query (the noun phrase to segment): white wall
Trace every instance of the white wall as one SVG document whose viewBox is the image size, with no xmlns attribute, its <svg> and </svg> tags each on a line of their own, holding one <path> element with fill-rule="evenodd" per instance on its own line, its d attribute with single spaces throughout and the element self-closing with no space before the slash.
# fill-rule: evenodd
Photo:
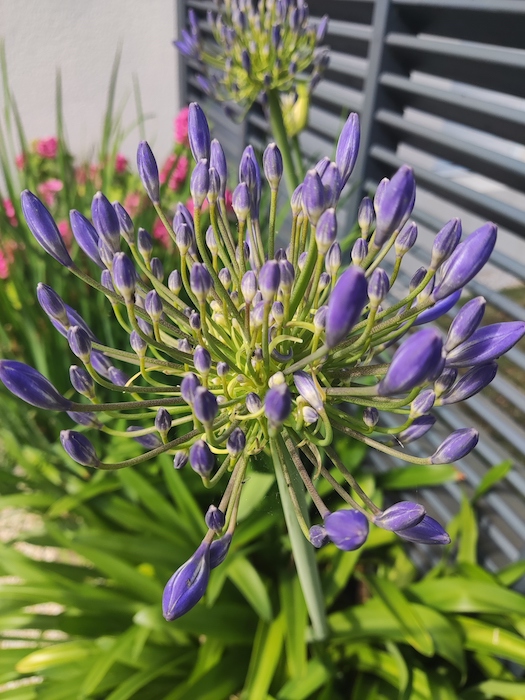
<svg viewBox="0 0 525 700">
<path fill-rule="evenodd" d="M 136 119 L 132 77 L 136 73 L 141 87 L 143 111 L 155 117 L 146 122 L 146 135 L 159 159 L 166 155 L 172 143 L 172 120 L 179 106 L 177 56 L 172 40 L 176 37 L 176 0 L 0 0 L 0 36 L 5 42 L 10 80 L 29 139 L 55 134 L 55 72 L 59 67 L 62 74 L 65 120 L 68 140 L 73 153 L 79 157 L 89 156 L 94 145 L 100 142 L 107 92 L 112 64 L 118 44 L 123 43 L 116 104 L 126 100 L 123 123 L 130 126 Z M 124 142 L 123 152 L 134 162 L 139 133 L 136 129 Z"/>
</svg>

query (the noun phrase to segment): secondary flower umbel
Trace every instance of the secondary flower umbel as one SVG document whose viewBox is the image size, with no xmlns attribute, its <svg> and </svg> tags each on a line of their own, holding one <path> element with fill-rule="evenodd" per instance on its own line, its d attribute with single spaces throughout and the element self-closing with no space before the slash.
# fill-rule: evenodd
<svg viewBox="0 0 525 700">
<path fill-rule="evenodd" d="M 206 513 L 207 533 L 197 551 L 168 581 L 163 601 L 165 618 L 173 620 L 193 607 L 204 595 L 210 571 L 224 560 L 232 540 L 242 488 L 254 454 L 271 454 L 276 471 L 291 485 L 290 472 L 296 469 L 323 522 L 309 529 L 298 504 L 301 491 L 291 492 L 299 525 L 316 548 L 330 541 L 345 551 L 358 548 L 367 540 L 370 524 L 396 532 L 407 541 L 446 545 L 448 533 L 416 503 L 401 502 L 382 512 L 361 489 L 332 446 L 334 432 L 344 433 L 379 451 L 422 466 L 452 462 L 465 456 L 478 443 L 475 429 L 454 431 L 428 458 L 414 457 L 402 447 L 424 435 L 435 424 L 429 410 L 473 396 L 496 376 L 496 360 L 524 335 L 524 323 L 507 323 L 481 327 L 484 300 L 472 300 L 456 318 L 445 341 L 437 330 L 427 327 L 411 333 L 412 326 L 431 321 L 450 309 L 463 287 L 488 259 L 495 244 L 496 226 L 487 223 L 458 244 L 460 225 L 455 219 L 438 235 L 428 268 L 419 269 L 402 300 L 388 305 L 388 294 L 397 277 L 404 253 L 416 242 L 416 225 L 409 221 L 415 197 L 414 175 L 406 166 L 380 185 L 373 203 L 365 198 L 358 217 L 362 233 L 352 252 L 352 264 L 338 277 L 342 254 L 337 241 L 337 201 L 356 159 L 359 127 L 357 115 L 351 115 L 338 142 L 335 164 L 323 158 L 293 194 L 289 247 L 275 249 L 275 203 L 283 165 L 275 143 L 263 155 L 264 173 L 272 189 L 268 236 L 263 238 L 259 217 L 263 177 L 252 147 L 245 149 L 233 202 L 239 225 L 232 228 L 225 214 L 226 163 L 219 142 L 212 141 L 204 112 L 194 102 L 189 109 L 189 141 L 196 163 L 192 181 L 194 216 L 180 204 L 171 227 L 158 201 L 157 164 L 147 144 L 139 146 L 139 171 L 157 211 L 180 254 L 179 267 L 165 274 L 152 254 L 151 238 L 142 228 L 135 235 L 132 222 L 119 204 L 114 209 L 100 192 L 94 197 L 93 224 L 81 218 L 72 229 L 82 250 L 102 268 L 101 284 L 78 269 L 67 253 L 62 238 L 44 205 L 28 190 L 22 194 L 23 212 L 36 239 L 55 260 L 107 296 L 117 320 L 129 333 L 131 351 L 111 348 L 95 337 L 81 317 L 48 286 L 39 284 L 38 301 L 76 356 L 69 377 L 81 400 L 67 400 L 37 371 L 16 361 L 0 360 L 0 378 L 11 392 L 36 407 L 64 411 L 80 425 L 102 430 L 115 413 L 135 423 L 137 410 L 150 416 L 142 425 L 129 425 L 127 434 L 146 449 L 141 456 L 119 463 L 103 463 L 85 434 L 67 429 L 60 438 L 69 456 L 88 467 L 113 470 L 136 465 L 166 452 L 172 454 L 176 470 L 188 464 L 210 488 L 223 478 L 228 481 L 221 500 Z M 347 506 L 343 509 L 328 507 L 317 491 L 306 463 L 313 464 Z M 100 394 L 107 388 L 132 397 L 119 403 L 104 403 Z M 394 271 L 389 275 L 378 266 L 388 250 L 396 248 Z M 406 334 L 388 365 L 374 359 Z M 392 410 L 399 418 L 397 427 L 382 427 L 381 414 Z M 207 197 L 211 227 L 204 232 L 200 214 Z M 332 474 L 338 469 L 350 488 L 343 489 Z M 113 362 L 129 364 L 132 378 Z M 374 209 L 381 226 L 374 230 Z M 345 413 L 340 402 L 354 407 Z"/>
</svg>

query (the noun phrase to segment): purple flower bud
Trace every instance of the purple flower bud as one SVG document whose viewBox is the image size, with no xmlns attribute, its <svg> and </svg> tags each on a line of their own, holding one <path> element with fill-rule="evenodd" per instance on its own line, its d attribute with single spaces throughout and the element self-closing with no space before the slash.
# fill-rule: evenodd
<svg viewBox="0 0 525 700">
<path fill-rule="evenodd" d="M 121 235 L 126 241 L 130 245 L 134 243 L 134 228 L 133 221 L 124 207 L 117 201 L 113 203 L 113 207 L 117 216 Z"/>
<path fill-rule="evenodd" d="M 318 25 L 316 31 L 316 44 L 322 44 L 326 37 L 328 27 L 329 17 L 328 15 L 324 15 Z"/>
<path fill-rule="evenodd" d="M 113 366 L 111 366 L 108 371 L 108 376 L 110 381 L 116 386 L 127 386 L 130 380 L 129 376 L 123 371 Z"/>
<path fill-rule="evenodd" d="M 327 535 L 331 541 L 340 549 L 344 551 L 352 551 L 361 547 L 366 541 L 369 531 L 369 524 L 367 518 L 359 511 L 352 509 L 344 509 L 328 514 L 324 519 L 324 524 Z"/>
<path fill-rule="evenodd" d="M 395 251 L 397 257 L 402 257 L 413 247 L 417 239 L 418 229 L 414 222 L 409 221 L 397 237 L 395 243 Z"/>
<path fill-rule="evenodd" d="M 68 329 L 67 335 L 67 339 L 72 352 L 84 362 L 88 364 L 91 355 L 92 347 L 91 339 L 82 327 L 77 326 L 73 326 Z"/>
<path fill-rule="evenodd" d="M 265 310 L 265 303 L 261 301 L 255 304 L 251 313 L 251 324 L 256 328 L 262 327 L 264 318 Z"/>
<path fill-rule="evenodd" d="M 0 360 L 0 379 L 8 390 L 19 398 L 36 407 L 51 410 L 63 411 L 71 408 L 71 402 L 61 395 L 49 381 L 35 369 L 23 363 L 12 360 Z"/>
<path fill-rule="evenodd" d="M 174 456 L 173 465 L 176 470 L 182 469 L 188 462 L 188 453 L 183 450 L 178 450 Z"/>
<path fill-rule="evenodd" d="M 372 201 L 369 197 L 365 196 L 362 200 L 359 207 L 357 218 L 359 227 L 361 231 L 361 235 L 366 239 L 369 235 L 375 220 L 375 214 Z"/>
<path fill-rule="evenodd" d="M 139 357 L 144 357 L 147 351 L 148 345 L 140 336 L 136 331 L 132 331 L 130 335 L 130 343 L 131 347 Z"/>
<path fill-rule="evenodd" d="M 200 381 L 196 374 L 192 373 L 188 373 L 181 381 L 180 389 L 182 398 L 189 404 L 192 405 L 194 400 L 195 392 L 201 385 Z"/>
<path fill-rule="evenodd" d="M 188 116 L 188 135 L 190 147 L 195 161 L 197 162 L 202 159 L 209 160 L 211 147 L 209 126 L 203 111 L 198 104 L 195 102 L 190 104 Z"/>
<path fill-rule="evenodd" d="M 192 312 L 189 318 L 189 322 L 190 326 L 192 329 L 197 331 L 201 329 L 202 327 L 201 317 L 199 313 L 195 312 Z"/>
<path fill-rule="evenodd" d="M 227 532 L 224 536 L 212 542 L 210 548 L 210 568 L 213 569 L 222 564 L 226 557 L 230 547 L 232 539 L 231 533 Z"/>
<path fill-rule="evenodd" d="M 303 185 L 302 183 L 293 191 L 291 198 L 291 205 L 292 214 L 295 218 L 301 213 L 302 209 L 302 199 Z"/>
<path fill-rule="evenodd" d="M 89 398 L 93 398 L 95 389 L 94 385 L 94 381 L 84 368 L 81 368 L 75 365 L 72 365 L 69 370 L 70 380 L 73 387 L 77 392 Z"/>
<path fill-rule="evenodd" d="M 342 182 L 341 188 L 345 186 L 354 168 L 358 153 L 360 140 L 360 132 L 359 117 L 357 113 L 351 113 L 348 118 L 342 130 L 337 144 L 335 160 L 340 172 Z"/>
<path fill-rule="evenodd" d="M 316 423 L 319 419 L 319 415 L 316 410 L 309 406 L 304 406 L 302 409 L 302 413 L 303 419 L 306 425 L 311 425 Z"/>
<path fill-rule="evenodd" d="M 100 429 L 104 426 L 97 417 L 97 413 L 77 412 L 71 411 L 67 411 L 67 414 L 76 424 L 81 425 L 95 429 Z"/>
<path fill-rule="evenodd" d="M 164 618 L 168 621 L 172 621 L 182 616 L 195 606 L 205 594 L 209 579 L 210 567 L 210 544 L 203 542 L 192 557 L 176 571 L 166 584 L 163 594 L 162 606 Z"/>
<path fill-rule="evenodd" d="M 262 404 L 261 400 L 257 394 L 250 392 L 246 397 L 245 401 L 248 412 L 252 415 L 259 412 L 262 408 Z"/>
<path fill-rule="evenodd" d="M 359 319 L 367 300 L 367 283 L 364 271 L 360 267 L 350 266 L 341 276 L 337 282 L 329 298 L 326 320 L 326 344 L 329 348 L 333 348 L 345 338 Z"/>
<path fill-rule="evenodd" d="M 96 350 L 92 350 L 91 355 L 91 363 L 96 372 L 105 378 L 109 380 L 109 371 L 113 366 L 110 360 L 101 352 Z"/>
<path fill-rule="evenodd" d="M 138 250 L 141 255 L 146 262 L 150 261 L 153 248 L 153 242 L 151 237 L 149 233 L 143 227 L 138 228 L 137 243 Z"/>
<path fill-rule="evenodd" d="M 368 244 L 366 240 L 362 238 L 358 238 L 355 242 L 352 248 L 351 255 L 352 262 L 356 266 L 360 266 L 365 259 L 368 254 Z"/>
<path fill-rule="evenodd" d="M 217 400 L 214 394 L 204 387 L 200 386 L 195 389 L 193 400 L 193 410 L 198 420 L 205 424 L 213 422 L 219 410 Z"/>
<path fill-rule="evenodd" d="M 137 317 L 137 323 L 142 333 L 150 337 L 153 337 L 153 331 L 152 326 L 143 319 L 139 317 L 138 319 Z"/>
<path fill-rule="evenodd" d="M 60 296 L 50 287 L 40 282 L 37 286 L 37 298 L 41 307 L 50 318 L 53 318 L 60 322 L 63 326 L 68 326 L 69 322 L 66 307 Z"/>
<path fill-rule="evenodd" d="M 149 144 L 145 141 L 140 141 L 137 152 L 137 165 L 140 178 L 143 185 L 151 201 L 155 204 L 160 203 L 160 190 L 159 173 L 157 163 Z"/>
<path fill-rule="evenodd" d="M 61 235 L 52 216 L 44 205 L 33 193 L 28 190 L 24 190 L 21 195 L 21 201 L 22 211 L 27 224 L 31 232 L 38 242 L 47 253 L 65 267 L 69 267 L 74 264 L 67 250 Z"/>
<path fill-rule="evenodd" d="M 257 279 L 255 273 L 252 271 L 247 271 L 244 275 L 241 281 L 241 290 L 245 300 L 248 304 L 252 302 L 257 292 Z"/>
<path fill-rule="evenodd" d="M 304 181 L 302 191 L 302 204 L 305 212 L 312 226 L 316 226 L 325 208 L 325 202 L 324 187 L 320 177 L 316 170 L 312 169 L 307 172 Z"/>
<path fill-rule="evenodd" d="M 287 419 L 291 412 L 292 406 L 291 394 L 287 385 L 283 383 L 270 388 L 266 394 L 264 401 L 264 406 L 265 414 L 271 424 L 275 426 L 282 424 Z"/>
<path fill-rule="evenodd" d="M 329 543 L 329 539 L 327 533 L 324 527 L 319 525 L 313 525 L 309 531 L 309 538 L 311 543 L 314 547 L 318 549 Z"/>
<path fill-rule="evenodd" d="M 155 419 L 155 428 L 162 436 L 166 436 L 171 428 L 172 420 L 170 413 L 166 409 L 162 407 L 158 409 Z"/>
<path fill-rule="evenodd" d="M 150 290 L 147 294 L 144 301 L 144 306 L 146 311 L 152 320 L 154 322 L 158 322 L 161 318 L 163 311 L 163 305 L 162 300 L 159 294 L 154 290 Z"/>
<path fill-rule="evenodd" d="M 101 260 L 98 248 L 99 235 L 88 219 L 76 210 L 70 210 L 70 223 L 73 234 L 80 248 L 98 267 L 103 268 L 106 267 Z"/>
<path fill-rule="evenodd" d="M 370 428 L 374 427 L 377 425 L 379 418 L 379 413 L 376 407 L 365 407 L 363 411 L 363 422 Z"/>
<path fill-rule="evenodd" d="M 335 163 L 330 163 L 321 178 L 324 187 L 325 203 L 325 207 L 335 207 L 339 200 L 340 194 L 342 187 L 341 175 L 337 166 Z"/>
<path fill-rule="evenodd" d="M 263 156 L 263 167 L 265 176 L 272 190 L 277 190 L 283 174 L 283 162 L 281 152 L 275 143 L 271 143 L 265 150 Z"/>
<path fill-rule="evenodd" d="M 262 294 L 263 300 L 267 303 L 271 302 L 275 296 L 279 288 L 280 280 L 280 266 L 278 262 L 274 260 L 268 260 L 262 267 L 259 273 L 259 287 Z"/>
<path fill-rule="evenodd" d="M 437 544 L 442 545 L 450 544 L 450 537 L 438 522 L 426 514 L 420 523 L 412 527 L 395 532 L 400 537 L 411 542 L 429 545 Z"/>
<path fill-rule="evenodd" d="M 280 278 L 280 284 L 281 288 L 285 294 L 290 294 L 294 281 L 295 275 L 295 271 L 293 265 L 289 261 L 285 260 L 279 260 Z"/>
<path fill-rule="evenodd" d="M 208 172 L 209 177 L 208 190 L 207 195 L 209 204 L 215 204 L 220 194 L 220 178 L 218 173 L 216 169 L 211 165 Z"/>
<path fill-rule="evenodd" d="M 214 167 L 220 179 L 219 196 L 224 198 L 228 177 L 226 157 L 223 148 L 217 139 L 213 139 L 211 142 L 210 155 L 210 167 Z"/>
<path fill-rule="evenodd" d="M 315 235 L 319 254 L 324 255 L 326 254 L 335 240 L 337 235 L 337 221 L 335 213 L 335 209 L 331 208 L 323 212 L 319 218 L 316 229 Z"/>
<path fill-rule="evenodd" d="M 104 269 L 101 273 L 100 281 L 102 286 L 109 291 L 113 293 L 116 293 L 111 274 L 108 269 Z"/>
<path fill-rule="evenodd" d="M 195 207 L 201 208 L 208 193 L 210 181 L 209 176 L 208 161 L 205 159 L 201 159 L 197 162 L 190 179 L 190 191 Z"/>
<path fill-rule="evenodd" d="M 320 412 L 324 410 L 324 402 L 318 387 L 311 376 L 311 375 L 303 371 L 299 371 L 293 374 L 294 383 L 299 393 L 316 411 Z"/>
<path fill-rule="evenodd" d="M 368 294 L 370 301 L 372 307 L 377 307 L 387 295 L 390 287 L 389 278 L 386 272 L 381 268 L 376 268 L 370 278 L 368 285 Z"/>
<path fill-rule="evenodd" d="M 461 243 L 455 249 L 443 268 L 443 276 L 433 295 L 436 301 L 448 296 L 453 292 L 463 287 L 478 273 L 488 260 L 496 243 L 497 229 L 493 223 L 487 223 L 471 234 Z"/>
<path fill-rule="evenodd" d="M 105 267 L 111 269 L 113 264 L 113 259 L 115 254 L 111 247 L 109 246 L 103 238 L 99 238 L 98 243 L 98 251 L 102 262 Z"/>
<path fill-rule="evenodd" d="M 324 305 L 317 310 L 314 316 L 313 322 L 316 330 L 321 330 L 325 329 L 326 325 L 326 321 L 328 306 Z"/>
<path fill-rule="evenodd" d="M 462 377 L 459 380 L 450 390 L 441 397 L 440 405 L 447 405 L 459 402 L 467 399 L 473 396 L 479 392 L 489 384 L 490 384 L 496 375 L 498 368 L 496 362 L 478 366 L 473 368 Z"/>
<path fill-rule="evenodd" d="M 525 333 L 525 323 L 516 321 L 494 324 L 483 327 L 474 332 L 470 337 L 447 354 L 446 359 L 447 366 L 456 367 L 465 367 L 488 363 L 504 354 L 520 340 Z"/>
<path fill-rule="evenodd" d="M 243 452 L 245 448 L 246 444 L 246 438 L 245 433 L 241 429 L 237 427 L 232 432 L 228 438 L 227 443 L 227 448 L 230 455 L 235 456 Z"/>
<path fill-rule="evenodd" d="M 479 439 L 478 431 L 472 428 L 465 428 L 457 430 L 452 433 L 444 440 L 431 457 L 431 464 L 447 464 L 452 463 L 461 459 L 471 452 L 477 444 Z"/>
<path fill-rule="evenodd" d="M 463 306 L 452 322 L 448 332 L 444 347 L 445 352 L 448 353 L 465 341 L 475 332 L 481 322 L 485 310 L 486 300 L 481 296 L 472 299 Z"/>
<path fill-rule="evenodd" d="M 331 278 L 335 278 L 336 275 L 341 265 L 342 259 L 342 255 L 341 248 L 338 242 L 334 242 L 329 249 L 326 255 L 325 260 L 325 267 L 327 271 Z"/>
<path fill-rule="evenodd" d="M 386 375 L 378 385 L 378 395 L 385 396 L 406 392 L 423 383 L 432 375 L 441 360 L 442 342 L 439 332 L 434 329 L 430 328 L 421 330 L 416 333 L 403 342 L 394 355 Z"/>
<path fill-rule="evenodd" d="M 213 505 L 210 505 L 205 516 L 205 522 L 207 527 L 212 530 L 216 532 L 220 532 L 223 528 L 225 524 L 225 515 L 220 509 Z"/>
<path fill-rule="evenodd" d="M 153 257 L 150 264 L 151 266 L 151 271 L 158 281 L 162 282 L 164 277 L 164 270 L 163 265 L 161 261 L 158 257 Z"/>
<path fill-rule="evenodd" d="M 433 321 L 439 318 L 445 314 L 458 302 L 462 292 L 462 290 L 460 289 L 450 295 L 442 299 L 429 308 L 419 314 L 413 325 L 416 326 L 422 325 Z M 424 268 L 421 269 L 426 272 Z"/>
<path fill-rule="evenodd" d="M 215 458 L 207 443 L 202 440 L 199 440 L 194 443 L 190 449 L 189 458 L 190 464 L 193 470 L 205 478 L 208 477 L 213 469 L 215 462 Z"/>
<path fill-rule="evenodd" d="M 63 430 L 60 434 L 60 438 L 63 448 L 74 461 L 85 466 L 96 467 L 101 463 L 92 444 L 86 436 L 73 430 Z"/>
<path fill-rule="evenodd" d="M 156 434 L 152 433 L 148 433 L 148 434 L 132 438 L 145 449 L 149 450 L 153 450 L 162 445 L 162 441 L 160 439 Z M 133 433 L 144 429 L 140 426 L 129 426 L 126 430 L 127 433 Z"/>
<path fill-rule="evenodd" d="M 428 389 L 421 392 L 412 402 L 410 408 L 410 417 L 413 418 L 428 414 L 433 407 L 436 399 L 435 391 Z"/>
<path fill-rule="evenodd" d="M 193 263 L 190 273 L 190 286 L 193 293 L 202 304 L 205 301 L 208 294 L 211 290 L 213 285 L 213 281 L 211 276 L 204 264 L 198 263 Z"/>
<path fill-rule="evenodd" d="M 217 375 L 222 378 L 226 376 L 230 370 L 230 369 L 229 365 L 225 362 L 221 361 L 217 363 Z"/>
<path fill-rule="evenodd" d="M 115 255 L 113 263 L 113 276 L 114 284 L 118 291 L 123 297 L 127 303 L 133 302 L 137 275 L 133 262 L 125 253 L 120 252 Z"/>
<path fill-rule="evenodd" d="M 453 218 L 436 234 L 433 245 L 430 269 L 435 270 L 446 260 L 448 259 L 457 246 L 461 237 L 462 232 L 461 221 L 457 218 Z"/>
<path fill-rule="evenodd" d="M 399 433 L 398 438 L 400 442 L 404 445 L 408 444 L 420 438 L 430 430 L 434 425 L 436 421 L 436 417 L 429 415 L 419 417 L 414 420 L 410 427 Z"/>
<path fill-rule="evenodd" d="M 183 285 L 182 280 L 181 274 L 180 274 L 179 270 L 173 270 L 170 274 L 168 278 L 168 288 L 173 294 L 178 295 L 181 290 Z"/>
<path fill-rule="evenodd" d="M 415 199 L 415 182 L 412 168 L 404 164 L 386 185 L 381 195 L 379 203 L 375 200 L 376 220 L 376 230 L 373 244 L 380 248 L 394 232 L 400 230 L 412 212 Z"/>
<path fill-rule="evenodd" d="M 390 531 L 399 531 L 411 528 L 420 523 L 426 514 L 425 509 L 422 505 L 413 502 L 403 501 L 395 504 L 384 511 L 380 514 L 374 517 L 373 521 L 377 526 Z"/>
<path fill-rule="evenodd" d="M 207 375 L 209 373 L 211 366 L 211 357 L 209 351 L 201 345 L 197 345 L 193 355 L 194 365 L 197 371 L 201 374 Z"/>
<path fill-rule="evenodd" d="M 212 254 L 217 254 L 218 250 L 217 242 L 215 236 L 212 226 L 207 228 L 205 239 L 206 237 L 206 243 Z"/>
<path fill-rule="evenodd" d="M 102 240 L 112 253 L 118 253 L 120 245 L 120 230 L 118 218 L 112 205 L 102 192 L 97 192 L 93 198 L 91 207 L 93 223 L 99 238 L 98 245 L 100 254 L 100 244 Z"/>
<path fill-rule="evenodd" d="M 245 222 L 250 212 L 251 200 L 249 189 L 246 182 L 241 182 L 235 189 L 232 196 L 232 207 L 239 222 Z"/>
<path fill-rule="evenodd" d="M 456 379 L 458 374 L 458 370 L 453 368 L 445 368 L 437 379 L 434 384 L 434 390 L 437 397 L 439 397 L 450 389 L 454 383 Z"/>
<path fill-rule="evenodd" d="M 192 348 L 189 342 L 186 338 L 177 341 L 177 345 L 176 346 L 179 351 L 188 354 L 192 354 Z"/>
</svg>

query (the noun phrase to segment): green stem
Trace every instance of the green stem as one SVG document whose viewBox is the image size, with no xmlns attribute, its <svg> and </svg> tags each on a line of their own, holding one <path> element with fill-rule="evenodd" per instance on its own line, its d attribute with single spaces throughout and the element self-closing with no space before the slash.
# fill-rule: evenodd
<svg viewBox="0 0 525 700">
<path fill-rule="evenodd" d="M 287 455 L 281 437 L 276 440 L 272 439 L 270 444 L 280 496 L 293 554 L 299 579 L 311 621 L 315 639 L 320 641 L 326 638 L 329 633 L 321 584 L 315 556 L 312 546 L 304 537 L 297 519 L 283 472 L 282 464 Z M 305 521 L 308 522 L 308 513 L 303 486 L 298 473 L 293 467 L 289 471 L 291 484 Z"/>
<path fill-rule="evenodd" d="M 270 120 L 273 136 L 282 154 L 284 167 L 284 175 L 289 196 L 291 196 L 294 191 L 299 184 L 299 179 L 296 173 L 290 145 L 290 141 L 287 135 L 281 108 L 278 91 L 276 90 L 268 90 L 270 116 Z"/>
</svg>

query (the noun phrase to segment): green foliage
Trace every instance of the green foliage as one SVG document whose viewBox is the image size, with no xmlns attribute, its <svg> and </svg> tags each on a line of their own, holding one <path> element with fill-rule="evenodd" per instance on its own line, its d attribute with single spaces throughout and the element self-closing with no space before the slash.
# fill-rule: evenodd
<svg viewBox="0 0 525 700">
<path fill-rule="evenodd" d="M 210 496 L 193 473 L 174 472 L 168 457 L 149 467 L 110 474 L 72 471 L 67 457 L 50 443 L 43 449 L 16 446 L 4 428 L 0 440 L 8 450 L 1 480 L 0 508 L 19 508 L 38 517 L 33 526 L 0 547 L 0 629 L 5 642 L 17 645 L 0 653 L 0 698 L 114 700 L 145 698 L 155 700 L 224 699 L 234 694 L 244 700 L 325 700 L 383 698 L 456 699 L 522 698 L 525 686 L 509 669 L 505 662 L 525 663 L 525 597 L 505 587 L 521 574 L 521 567 L 510 567 L 497 578 L 476 565 L 476 522 L 472 505 L 466 499 L 455 523 L 451 523 L 455 541 L 448 554 L 421 581 L 400 542 L 390 533 L 374 529 L 364 550 L 344 554 L 331 545 L 317 553 L 329 613 L 330 637 L 325 643 L 313 642 L 304 600 L 289 553 L 275 481 L 262 465 L 243 495 L 242 515 L 227 562 L 213 571 L 207 598 L 190 613 L 173 623 L 164 622 L 160 608 L 161 589 L 175 568 L 190 556 L 202 536 L 202 515 Z M 3 684 L 20 679 L 35 679 L 34 684 L 11 689 Z M 105 446 L 110 453 L 130 451 L 116 440 Z M 358 469 L 359 457 L 348 455 Z"/>
</svg>

